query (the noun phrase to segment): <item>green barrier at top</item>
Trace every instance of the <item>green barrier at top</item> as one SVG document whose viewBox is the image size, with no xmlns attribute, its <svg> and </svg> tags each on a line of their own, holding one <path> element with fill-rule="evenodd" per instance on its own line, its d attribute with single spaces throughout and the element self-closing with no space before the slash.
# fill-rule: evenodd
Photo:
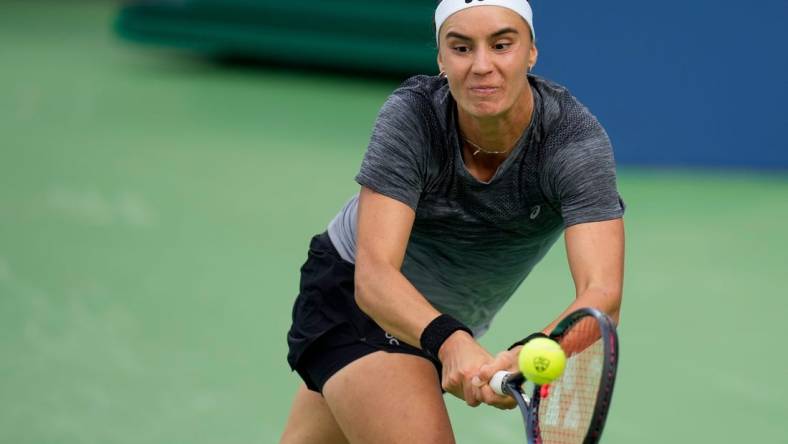
<svg viewBox="0 0 788 444">
<path fill-rule="evenodd" d="M 121 8 L 116 24 L 117 32 L 127 40 L 185 48 L 212 55 L 240 56 L 285 63 L 316 65 L 336 69 L 355 69 L 402 74 L 429 73 L 436 71 L 435 48 L 432 20 L 434 3 L 430 1 L 401 0 L 368 2 L 345 0 L 295 0 L 282 1 L 260 0 L 193 0 L 181 2 L 164 1 L 131 3 Z"/>
</svg>

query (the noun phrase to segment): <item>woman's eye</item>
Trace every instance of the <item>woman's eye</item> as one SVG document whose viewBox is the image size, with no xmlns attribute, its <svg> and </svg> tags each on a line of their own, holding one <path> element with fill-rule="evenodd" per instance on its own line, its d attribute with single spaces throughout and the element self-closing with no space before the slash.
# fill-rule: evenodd
<svg viewBox="0 0 788 444">
<path fill-rule="evenodd" d="M 497 50 L 504 50 L 508 49 L 511 45 L 510 43 L 497 43 L 493 46 Z"/>
</svg>

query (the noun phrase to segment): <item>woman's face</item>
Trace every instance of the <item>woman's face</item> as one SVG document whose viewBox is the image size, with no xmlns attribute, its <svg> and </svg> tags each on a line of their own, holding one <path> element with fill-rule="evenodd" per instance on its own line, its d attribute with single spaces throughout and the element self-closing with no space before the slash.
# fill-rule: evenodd
<svg viewBox="0 0 788 444">
<path fill-rule="evenodd" d="M 480 118 L 497 116 L 507 112 L 517 104 L 528 84 L 526 76 L 529 67 L 536 63 L 537 51 L 531 39 L 531 31 L 523 18 L 511 9 L 494 6 L 479 6 L 457 12 L 445 21 L 440 29 L 438 62 L 440 69 L 446 74 L 452 94 L 461 109 L 472 116 Z"/>
</svg>

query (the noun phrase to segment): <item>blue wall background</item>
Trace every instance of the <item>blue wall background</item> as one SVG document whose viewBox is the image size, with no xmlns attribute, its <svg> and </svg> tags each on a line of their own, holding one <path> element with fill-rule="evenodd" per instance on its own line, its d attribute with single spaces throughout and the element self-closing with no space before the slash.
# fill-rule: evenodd
<svg viewBox="0 0 788 444">
<path fill-rule="evenodd" d="M 613 141 L 618 164 L 732 167 L 788 169 L 788 143 L 784 134 L 788 128 L 788 0 L 768 0 L 744 2 L 702 0 L 660 3 L 631 0 L 614 0 L 590 2 L 534 0 L 535 25 L 540 56 L 535 72 L 565 85 L 602 121 Z"/>
</svg>

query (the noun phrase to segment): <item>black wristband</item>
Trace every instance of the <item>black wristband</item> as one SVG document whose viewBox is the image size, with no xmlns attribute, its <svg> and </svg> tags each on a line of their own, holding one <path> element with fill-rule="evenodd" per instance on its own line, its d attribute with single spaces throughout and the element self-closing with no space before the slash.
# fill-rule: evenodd
<svg viewBox="0 0 788 444">
<path fill-rule="evenodd" d="M 461 330 L 466 332 L 473 336 L 472 330 L 456 319 L 446 314 L 441 314 L 429 323 L 422 332 L 420 338 L 421 349 L 428 355 L 435 360 L 439 360 L 438 356 L 438 352 L 440 348 L 449 336 L 455 332 Z"/>
<path fill-rule="evenodd" d="M 542 332 L 537 332 L 529 335 L 523 339 L 512 344 L 507 350 L 511 350 L 516 347 L 519 346 L 523 345 L 533 339 L 538 338 L 548 338 L 550 337 Z"/>
</svg>

